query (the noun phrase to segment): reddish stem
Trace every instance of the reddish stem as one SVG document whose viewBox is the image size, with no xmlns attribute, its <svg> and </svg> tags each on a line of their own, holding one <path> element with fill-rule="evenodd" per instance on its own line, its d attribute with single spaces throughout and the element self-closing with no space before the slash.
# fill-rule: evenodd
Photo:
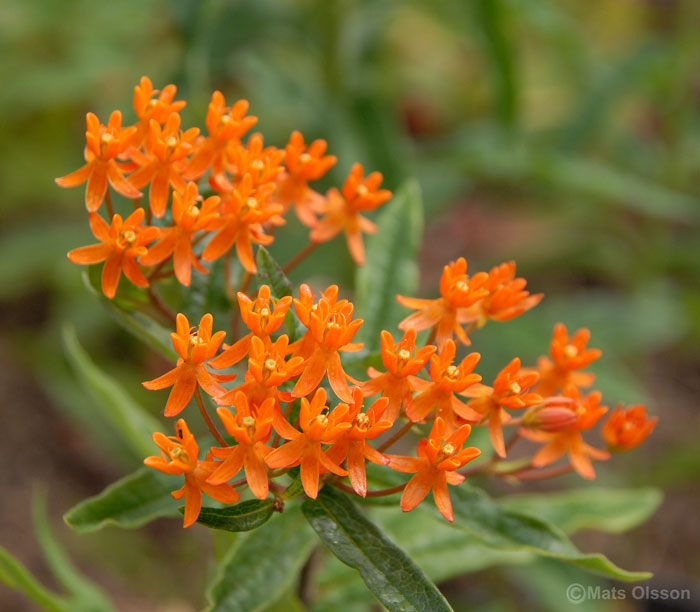
<svg viewBox="0 0 700 612">
<path fill-rule="evenodd" d="M 282 270 L 285 275 L 289 274 L 293 269 L 318 247 L 320 243 L 316 242 L 309 242 L 305 247 L 284 266 Z"/>
<path fill-rule="evenodd" d="M 378 452 L 382 452 L 391 446 L 405 435 L 411 429 L 414 424 L 410 419 L 403 427 L 390 438 L 377 448 Z"/>
<path fill-rule="evenodd" d="M 228 444 L 218 431 L 208 414 L 204 405 L 199 386 L 197 386 L 195 392 L 195 397 L 201 414 L 210 431 L 219 444 L 224 448 L 228 447 Z"/>
<path fill-rule="evenodd" d="M 391 495 L 401 491 L 405 488 L 408 483 L 407 482 L 390 488 L 380 490 L 372 491 L 367 491 L 366 497 L 379 497 Z M 333 482 L 332 485 L 350 494 L 359 495 L 354 489 L 343 484 L 338 482 Z"/>
</svg>

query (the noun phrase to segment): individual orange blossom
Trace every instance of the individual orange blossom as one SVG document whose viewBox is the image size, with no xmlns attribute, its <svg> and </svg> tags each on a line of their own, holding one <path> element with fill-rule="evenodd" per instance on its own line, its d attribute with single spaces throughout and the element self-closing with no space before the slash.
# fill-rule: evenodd
<svg viewBox="0 0 700 612">
<path fill-rule="evenodd" d="M 362 233 L 376 233 L 377 227 L 374 223 L 359 213 L 366 211 L 373 210 L 390 199 L 392 195 L 391 191 L 379 188 L 383 179 L 380 172 L 372 172 L 367 177 L 363 177 L 363 166 L 357 162 L 352 168 L 342 188 L 342 192 L 334 188 L 328 191 L 326 204 L 324 208 L 324 216 L 312 230 L 310 236 L 311 241 L 316 243 L 329 241 L 339 233 L 344 230 L 351 255 L 358 265 L 365 265 L 365 251 L 362 237 Z"/>
<path fill-rule="evenodd" d="M 269 336 L 280 328 L 292 303 L 292 298 L 288 295 L 276 301 L 271 299 L 271 293 L 269 285 L 263 285 L 259 288 L 257 297 L 252 300 L 245 294 L 241 292 L 237 294 L 241 318 L 246 326 L 251 331 L 213 360 L 210 364 L 214 369 L 219 369 L 229 367 L 237 363 L 247 355 L 250 350 L 252 338 L 257 337 L 265 341 L 269 345 Z"/>
<path fill-rule="evenodd" d="M 482 386 L 477 396 L 468 402 L 468 406 L 483 416 L 484 420 L 488 419 L 490 437 L 495 450 L 499 456 L 505 458 L 506 454 L 502 427 L 502 423 L 511 420 L 507 410 L 527 408 L 544 403 L 540 395 L 530 392 L 530 388 L 537 382 L 539 375 L 535 372 L 521 370 L 521 364 L 520 359 L 516 357 L 497 375 L 493 387 Z M 467 389 L 465 395 L 471 395 Z"/>
<path fill-rule="evenodd" d="M 431 490 L 437 507 L 446 520 L 455 522 L 447 485 L 463 483 L 465 477 L 455 471 L 480 455 L 481 451 L 474 447 L 462 448 L 472 429 L 469 425 L 463 425 L 448 435 L 448 429 L 444 420 L 437 416 L 427 439 L 423 438 L 419 443 L 417 451 L 418 458 L 389 455 L 390 466 L 397 471 L 416 474 L 408 481 L 401 498 L 400 506 L 403 512 L 407 512 L 419 505 Z"/>
<path fill-rule="evenodd" d="M 286 151 L 273 146 L 264 147 L 263 134 L 255 133 L 250 136 L 245 145 L 235 140 L 229 147 L 229 161 L 236 177 L 241 177 L 246 174 L 250 174 L 255 185 L 259 185 L 270 182 L 274 182 L 284 169 L 282 164 Z"/>
<path fill-rule="evenodd" d="M 522 423 L 526 428 L 550 432 L 562 431 L 571 427 L 577 421 L 577 414 L 575 411 L 576 403 L 570 398 L 559 396 L 556 396 L 545 399 L 541 405 L 534 406 L 525 413 L 522 418 Z"/>
<path fill-rule="evenodd" d="M 416 349 L 416 329 L 409 329 L 395 345 L 391 334 L 385 330 L 380 333 L 382 362 L 388 371 L 381 373 L 371 366 L 367 370 L 370 380 L 362 384 L 361 388 L 365 396 L 369 397 L 380 393 L 389 400 L 385 415 L 386 419 L 393 422 L 398 416 L 401 406 L 406 406 L 411 400 L 420 382 L 415 376 L 425 365 L 436 350 L 435 346 L 429 345 L 420 349 Z"/>
<path fill-rule="evenodd" d="M 352 320 L 354 307 L 349 301 L 343 300 L 334 304 L 324 297 L 319 300 L 307 313 L 303 304 L 296 300 L 294 301 L 301 320 L 308 320 L 308 329 L 300 346 L 310 347 L 310 354 L 301 356 L 307 357 L 304 365 L 304 369 L 292 392 L 293 397 L 303 397 L 314 391 L 326 374 L 332 389 L 341 400 L 348 402 L 353 400 L 346 381 L 346 377 L 338 351 L 353 352 L 361 349 L 363 345 L 351 342 L 358 329 L 363 323 L 362 319 Z"/>
<path fill-rule="evenodd" d="M 600 357 L 603 353 L 598 349 L 590 349 L 586 347 L 590 337 L 589 329 L 580 328 L 570 339 L 566 327 L 561 323 L 557 323 L 554 330 L 550 346 L 550 352 L 551 360 L 544 356 L 539 358 L 537 366 L 540 378 L 536 391 L 543 396 L 549 396 L 571 384 L 581 387 L 587 387 L 593 384 L 594 377 L 592 373 L 578 372 Z"/>
<path fill-rule="evenodd" d="M 136 127 L 121 128 L 122 116 L 120 111 L 113 111 L 107 125 L 102 125 L 96 115 L 87 112 L 86 119 L 87 129 L 84 156 L 87 163 L 79 169 L 65 176 L 55 179 L 58 186 L 71 187 L 79 185 L 87 181 L 86 196 L 86 206 L 88 211 L 93 212 L 99 209 L 107 191 L 109 182 L 116 191 L 128 198 L 137 198 L 142 195 L 124 176 L 115 158 L 128 148 L 136 132 Z"/>
<path fill-rule="evenodd" d="M 289 342 L 288 336 L 282 335 L 274 342 L 267 345 L 258 336 L 253 336 L 251 340 L 251 347 L 248 359 L 248 370 L 245 375 L 244 383 L 222 395 L 217 401 L 221 405 L 231 405 L 238 391 L 244 392 L 253 405 L 259 405 L 268 398 L 273 398 L 278 409 L 281 401 L 288 402 L 293 401 L 291 394 L 280 390 L 282 384 L 298 376 L 303 368 L 304 359 L 300 356 L 286 358 L 290 351 L 288 346 Z"/>
<path fill-rule="evenodd" d="M 340 404 L 326 415 L 326 392 L 322 388 L 317 390 L 311 401 L 302 397 L 299 418 L 301 433 L 289 424 L 279 412 L 273 419 L 273 426 L 278 434 L 289 441 L 267 455 L 266 462 L 270 468 L 285 468 L 300 465 L 302 484 L 307 495 L 314 499 L 318 496 L 319 478 L 322 469 L 340 476 L 346 476 L 348 472 L 330 460 L 322 448 L 322 444 L 333 444 L 342 434 L 353 426 L 347 421 L 348 405 Z"/>
<path fill-rule="evenodd" d="M 258 121 L 257 117 L 246 115 L 250 106 L 247 100 L 239 100 L 231 107 L 227 107 L 223 94 L 219 91 L 215 91 L 212 95 L 205 122 L 210 136 L 199 140 L 196 152 L 191 159 L 183 176 L 187 180 L 199 179 L 211 166 L 213 175 L 223 174 L 227 162 L 226 157 L 228 143 L 232 141 L 237 141 Z"/>
<path fill-rule="evenodd" d="M 404 319 L 399 325 L 401 330 L 415 329 L 419 331 L 435 327 L 438 348 L 442 349 L 447 341 L 452 338 L 454 333 L 462 343 L 469 345 L 470 341 L 460 323 L 461 317 L 468 307 L 489 294 L 483 286 L 488 279 L 488 274 L 481 272 L 470 278 L 466 273 L 468 265 L 464 258 L 460 258 L 456 261 L 444 266 L 440 281 L 440 299 L 420 299 L 396 295 L 397 301 L 403 306 L 419 311 Z"/>
<path fill-rule="evenodd" d="M 532 295 L 525 289 L 527 282 L 524 278 L 515 278 L 516 268 L 515 262 L 511 261 L 492 268 L 482 288 L 488 291 L 488 295 L 460 314 L 459 319 L 460 323 L 476 322 L 477 326 L 483 327 L 489 319 L 503 322 L 514 318 L 537 305 L 541 301 L 543 294 L 536 294 Z"/>
<path fill-rule="evenodd" d="M 123 220 L 120 215 L 115 214 L 109 226 L 98 213 L 90 213 L 89 220 L 92 232 L 101 243 L 75 249 L 68 253 L 68 258 L 73 263 L 87 265 L 104 262 L 101 284 L 103 293 L 111 299 L 115 296 L 122 271 L 131 282 L 140 287 L 147 287 L 149 283 L 136 260 L 148 253 L 147 245 L 157 238 L 159 234 L 158 228 L 141 226 L 146 212 L 140 207 Z"/>
<path fill-rule="evenodd" d="M 153 88 L 152 81 L 145 75 L 134 89 L 133 106 L 138 119 L 137 130 L 131 146 L 139 146 L 147 134 L 151 120 L 155 120 L 158 124 L 162 125 L 166 123 L 171 114 L 177 113 L 186 106 L 186 101 L 173 101 L 177 90 L 176 86 L 171 84 L 167 85 L 160 91 Z"/>
<path fill-rule="evenodd" d="M 607 411 L 607 407 L 600 405 L 601 395 L 598 391 L 594 392 L 582 398 L 575 386 L 571 385 L 565 389 L 565 395 L 575 400 L 574 410 L 577 416 L 575 422 L 567 428 L 553 432 L 534 430 L 524 428 L 519 430 L 522 436 L 534 442 L 546 444 L 534 456 L 532 462 L 533 467 L 542 467 L 555 462 L 566 452 L 573 468 L 578 474 L 587 479 L 595 479 L 595 473 L 591 459 L 604 460 L 609 458 L 609 453 L 592 447 L 584 441 L 581 432 L 591 429 Z"/>
<path fill-rule="evenodd" d="M 201 318 L 197 331 L 193 332 L 185 315 L 180 313 L 176 317 L 176 333 L 171 333 L 172 343 L 179 357 L 176 367 L 160 377 L 153 380 L 141 383 L 149 390 L 157 390 L 172 386 L 164 413 L 166 417 L 172 417 L 180 413 L 190 401 L 198 384 L 208 394 L 216 398 L 227 391 L 217 381 L 229 381 L 236 377 L 212 374 L 206 368 L 206 362 L 214 357 L 226 334 L 222 330 L 212 335 L 213 317 L 208 313 Z"/>
<path fill-rule="evenodd" d="M 353 392 L 353 401 L 350 405 L 347 419 L 353 426 L 349 429 L 344 431 L 332 447 L 326 451 L 328 457 L 335 463 L 339 464 L 347 457 L 347 468 L 350 481 L 355 491 L 364 498 L 367 493 L 367 483 L 365 458 L 376 464 L 385 465 L 390 461 L 366 442 L 374 439 L 392 427 L 394 421 L 386 419 L 385 414 L 389 399 L 383 398 L 377 399 L 366 411 L 362 412 L 364 400 L 363 394 L 359 387 L 354 387 Z"/>
<path fill-rule="evenodd" d="M 326 198 L 308 186 L 308 182 L 318 180 L 337 162 L 337 157 L 333 155 L 324 155 L 328 146 L 324 139 L 317 139 L 307 146 L 301 133 L 295 130 L 291 135 L 287 145 L 285 161 L 286 171 L 278 179 L 278 190 L 275 198 L 287 209 L 293 205 L 296 215 L 303 224 L 309 227 L 313 227 L 318 223 L 316 214 L 322 212 Z"/>
<path fill-rule="evenodd" d="M 199 133 L 199 128 L 191 128 L 184 132 L 180 132 L 180 115 L 172 112 L 163 128 L 155 119 L 151 120 L 145 143 L 146 155 L 136 151 L 132 153 L 132 158 L 141 166 L 127 179 L 134 187 L 141 188 L 150 182 L 149 197 L 149 205 L 154 215 L 159 218 L 163 217 L 169 200 L 170 186 L 177 192 L 182 193 L 185 189 L 185 181 L 180 177 L 187 157 L 192 149 L 192 145 Z"/>
<path fill-rule="evenodd" d="M 221 484 L 236 476 L 243 466 L 247 482 L 253 494 L 261 500 L 268 497 L 268 476 L 263 458 L 274 449 L 265 445 L 271 435 L 273 414 L 275 410 L 275 401 L 270 397 L 253 412 L 244 393 L 237 391 L 235 399 L 235 417 L 228 408 L 218 407 L 217 412 L 228 434 L 234 437 L 238 445 L 225 448 L 212 448 L 211 453 L 218 459 L 225 460 L 209 478 L 207 482 L 213 485 Z"/>
<path fill-rule="evenodd" d="M 222 199 L 220 220 L 217 225 L 217 232 L 204 249 L 203 258 L 207 261 L 212 261 L 222 256 L 235 244 L 239 260 L 245 269 L 252 274 L 256 273 L 257 269 L 252 249 L 252 243 L 268 245 L 274 241 L 273 237 L 265 233 L 263 224 L 267 222 L 284 222 L 280 215 L 283 206 L 269 201 L 275 189 L 274 183 L 266 183 L 258 187 L 254 186 L 251 174 L 246 174 L 238 186 Z"/>
<path fill-rule="evenodd" d="M 217 196 L 212 196 L 201 202 L 201 207 L 197 205 L 200 199 L 196 184 L 190 181 L 186 187 L 183 193 L 173 192 L 172 210 L 173 226 L 160 229 L 159 241 L 149 249 L 148 253 L 141 258 L 141 263 L 145 265 L 153 265 L 163 261 L 172 255 L 174 272 L 179 282 L 186 286 L 190 286 L 193 265 L 200 273 L 207 274 L 208 270 L 200 263 L 192 248 L 193 236 L 200 231 L 209 231 L 218 218 L 218 209 L 221 199 Z"/>
<path fill-rule="evenodd" d="M 602 426 L 602 435 L 610 450 L 616 452 L 630 450 L 636 447 L 648 437 L 654 429 L 659 417 L 648 418 L 646 414 L 646 407 L 642 405 L 633 405 L 626 409 L 620 404 L 608 417 Z"/>
<path fill-rule="evenodd" d="M 455 415 L 469 421 L 478 422 L 481 418 L 480 414 L 455 397 L 455 393 L 462 393 L 470 386 L 480 382 L 482 377 L 472 371 L 480 359 L 480 353 L 472 353 L 468 355 L 457 365 L 452 364 L 457 350 L 454 341 L 448 340 L 440 353 L 431 357 L 429 370 L 432 383 L 420 381 L 419 393 L 408 405 L 405 410 L 409 419 L 415 422 L 424 420 L 435 407 L 435 415 L 442 418 L 449 432 L 455 431 L 457 424 Z"/>
<path fill-rule="evenodd" d="M 220 464 L 212 460 L 208 453 L 205 461 L 198 460 L 199 449 L 196 440 L 190 432 L 184 419 L 178 419 L 176 427 L 177 436 L 167 436 L 157 432 L 153 434 L 153 439 L 161 451 L 160 456 L 151 456 L 144 460 L 145 465 L 171 475 L 184 475 L 185 482 L 182 488 L 170 494 L 175 499 L 185 498 L 184 527 L 188 527 L 195 523 L 200 513 L 202 502 L 202 492 L 221 503 L 230 504 L 236 503 L 240 497 L 236 490 L 227 484 L 210 485 L 207 480 Z"/>
</svg>

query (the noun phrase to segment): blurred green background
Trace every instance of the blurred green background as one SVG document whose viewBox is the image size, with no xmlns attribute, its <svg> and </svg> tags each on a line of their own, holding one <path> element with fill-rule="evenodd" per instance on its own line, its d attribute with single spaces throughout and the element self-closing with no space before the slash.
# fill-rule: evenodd
<svg viewBox="0 0 700 612">
<path fill-rule="evenodd" d="M 700 577 L 700 522 L 688 518 L 699 505 L 700 350 L 700 6 L 695 0 L 488 0 L 460 1 L 318 0 L 120 0 L 5 0 L 0 6 L 0 409 L 3 427 L 0 542 L 51 584 L 33 540 L 28 511 L 33 483 L 42 482 L 48 490 L 52 522 L 78 562 L 106 588 L 121 610 L 198 610 L 211 544 L 207 533 L 183 533 L 163 520 L 140 532 L 107 531 L 78 538 L 60 526 L 60 515 L 79 499 L 92 494 L 137 464 L 91 414 L 90 400 L 78 384 L 62 353 L 61 326 L 71 322 L 90 355 L 156 415 L 160 399 L 142 391 L 139 382 L 165 365 L 122 331 L 87 293 L 79 270 L 64 258 L 69 249 L 91 242 L 80 189 L 62 190 L 52 181 L 81 165 L 85 113 L 91 109 L 104 119 L 117 107 L 131 120 L 132 87 L 147 74 L 157 87 L 173 82 L 187 103 L 183 124 L 201 126 L 212 89 L 221 89 L 229 100 L 246 97 L 268 143 L 283 146 L 295 128 L 309 139 L 323 137 L 340 160 L 325 184 L 339 184 L 354 160 L 383 173 L 391 190 L 413 175 L 420 181 L 425 204 L 426 230 L 420 258 L 422 294 L 432 294 L 444 263 L 464 255 L 473 271 L 515 258 L 532 291 L 546 293 L 541 306 L 507 326 L 495 325 L 474 336 L 475 348 L 485 355 L 479 371 L 489 377 L 517 354 L 527 363 L 546 350 L 553 323 L 589 327 L 605 358 L 594 368 L 607 403 L 644 401 L 661 421 L 647 445 L 598 469 L 600 483 L 620 486 L 653 484 L 666 490 L 666 502 L 651 522 L 624 536 L 602 538 L 585 532 L 576 538 L 584 550 L 601 549 L 626 568 L 654 570 L 657 585 L 696 585 Z M 519 610 L 526 600 L 530 609 L 566 610 L 564 587 L 575 578 L 542 564 L 530 570 L 488 570 L 446 585 L 456 609 Z M 355 271 L 342 241 L 336 241 L 292 274 L 295 283 L 312 276 L 351 287 Z M 270 250 L 283 263 L 305 243 L 305 230 L 292 222 Z M 2 589 L 0 610 L 25 610 L 21 597 Z M 595 610 L 620 609 L 615 603 L 596 602 Z M 556 486 L 585 486 L 573 476 Z M 625 609 L 646 609 L 644 602 L 627 602 Z"/>
</svg>

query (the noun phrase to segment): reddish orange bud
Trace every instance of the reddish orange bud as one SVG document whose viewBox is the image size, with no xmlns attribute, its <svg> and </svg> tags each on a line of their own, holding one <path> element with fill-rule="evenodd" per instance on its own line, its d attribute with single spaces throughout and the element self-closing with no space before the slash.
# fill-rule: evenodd
<svg viewBox="0 0 700 612">
<path fill-rule="evenodd" d="M 602 429 L 602 434 L 611 452 L 620 452 L 635 448 L 649 436 L 655 427 L 659 417 L 647 418 L 645 405 L 634 405 L 625 410 L 621 404 L 607 418 Z"/>
<path fill-rule="evenodd" d="M 535 407 L 527 412 L 523 418 L 523 425 L 529 428 L 549 432 L 555 432 L 564 430 L 570 427 L 576 422 L 577 414 L 572 408 L 565 405 L 549 405 L 544 405 Z"/>
</svg>

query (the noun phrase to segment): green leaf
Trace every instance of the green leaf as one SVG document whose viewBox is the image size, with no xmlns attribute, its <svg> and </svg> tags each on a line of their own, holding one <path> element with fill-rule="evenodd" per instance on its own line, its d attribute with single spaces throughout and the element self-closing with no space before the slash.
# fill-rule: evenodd
<svg viewBox="0 0 700 612">
<path fill-rule="evenodd" d="M 393 199 L 383 207 L 377 220 L 378 232 L 367 239 L 367 263 L 356 271 L 356 314 L 365 321 L 358 333 L 360 339 L 365 342 L 365 348 L 370 351 L 377 350 L 380 345 L 380 333 L 384 328 L 392 332 L 400 320 L 409 313 L 396 302 L 396 294 L 414 295 L 418 282 L 418 270 L 416 256 L 420 246 L 423 228 L 423 210 L 419 184 L 414 180 L 409 180 L 400 188 Z"/>
<path fill-rule="evenodd" d="M 84 577 L 75 567 L 50 530 L 46 508 L 45 493 L 36 493 L 32 505 L 33 523 L 36 536 L 48 565 L 57 581 L 76 601 L 74 609 L 90 611 L 113 612 L 114 608 L 102 590 L 91 581 Z"/>
<path fill-rule="evenodd" d="M 628 572 L 616 566 L 601 554 L 587 554 L 580 552 L 562 531 L 558 527 L 534 517 L 502 508 L 482 491 L 466 484 L 450 489 L 455 519 L 453 527 L 470 533 L 489 546 L 500 549 L 511 550 L 528 550 L 542 556 L 553 558 L 602 575 L 619 580 L 632 581 L 648 579 L 653 575 L 648 572 Z"/>
<path fill-rule="evenodd" d="M 114 435 L 119 436 L 132 451 L 136 459 L 140 461 L 145 457 L 153 453 L 154 447 L 152 440 L 152 433 L 160 429 L 160 423 L 150 415 L 129 396 L 118 382 L 98 368 L 80 345 L 75 330 L 71 327 L 63 327 L 63 340 L 66 354 L 79 381 L 95 402 L 94 407 Z"/>
<path fill-rule="evenodd" d="M 257 273 L 260 285 L 265 284 L 269 286 L 273 298 L 278 300 L 283 297 L 292 295 L 293 288 L 291 283 L 276 260 L 271 255 L 265 247 L 259 246 L 256 257 Z M 285 324 L 291 343 L 303 336 L 305 331 L 303 326 L 296 316 L 293 307 L 289 309 L 285 319 Z"/>
<path fill-rule="evenodd" d="M 278 600 L 292 585 L 300 569 L 305 562 L 315 541 L 298 508 L 291 506 L 268 522 L 264 529 L 256 530 L 242 536 L 220 565 L 207 592 L 208 612 L 249 612 L 263 610 Z"/>
<path fill-rule="evenodd" d="M 84 500 L 75 506 L 64 515 L 65 522 L 74 530 L 80 533 L 95 531 L 109 525 L 114 525 L 124 528 L 137 528 L 156 518 L 177 515 L 177 506 L 169 493 L 178 488 L 178 482 L 176 478 L 146 467 L 142 467 L 132 474 L 123 478 L 108 486 L 102 493 Z"/>
<path fill-rule="evenodd" d="M 269 520 L 274 512 L 273 502 L 269 500 L 259 500 L 255 499 L 242 502 L 228 507 L 220 508 L 202 507 L 197 522 L 207 527 L 234 532 L 249 531 L 255 529 Z M 184 506 L 178 509 L 184 515 Z"/>
<path fill-rule="evenodd" d="M 324 487 L 316 500 L 308 499 L 303 505 L 304 514 L 323 542 L 341 561 L 357 570 L 367 586 L 381 603 L 391 611 L 429 611 L 434 612 L 453 610 L 435 586 L 405 553 L 387 538 L 378 527 L 364 516 L 346 495 Z"/>
<path fill-rule="evenodd" d="M 613 533 L 620 533 L 636 527 L 648 519 L 657 509 L 663 498 L 661 490 L 651 487 L 635 489 L 613 489 L 593 487 L 544 494 L 522 495 L 515 495 L 499 499 L 501 507 L 533 516 L 552 523 L 567 533 L 573 533 L 582 529 L 593 529 Z"/>
<path fill-rule="evenodd" d="M 171 330 L 167 329 L 146 314 L 133 309 L 127 311 L 112 300 L 105 297 L 99 289 L 95 286 L 88 270 L 83 272 L 84 282 L 88 289 L 109 313 L 124 329 L 168 359 L 176 361 L 178 357 L 172 346 L 170 338 Z"/>
</svg>

